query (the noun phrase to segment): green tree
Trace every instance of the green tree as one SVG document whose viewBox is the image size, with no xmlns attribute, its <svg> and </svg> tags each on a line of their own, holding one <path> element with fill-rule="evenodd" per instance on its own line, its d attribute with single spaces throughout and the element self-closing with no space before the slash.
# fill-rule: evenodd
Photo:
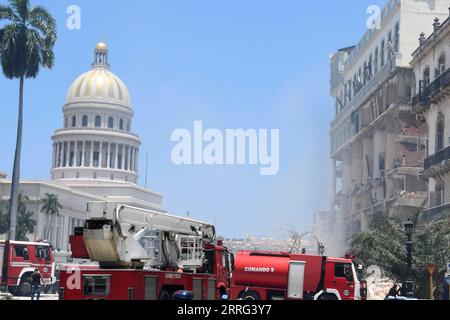
<svg viewBox="0 0 450 320">
<path fill-rule="evenodd" d="M 6 211 L 3 205 L 0 204 L 0 235 L 3 235 L 7 233 L 8 231 L 8 214 L 4 212 Z"/>
<path fill-rule="evenodd" d="M 374 222 L 370 227 L 368 231 L 355 235 L 350 238 L 351 242 L 351 252 L 356 255 L 359 263 L 363 263 L 367 266 L 372 265 L 378 265 L 384 272 L 386 276 L 393 280 L 401 283 L 408 277 L 408 268 L 406 262 L 407 253 L 405 244 L 406 238 L 403 222 L 397 219 L 391 218 L 385 218 Z M 439 271 L 435 274 L 436 294 L 438 294 L 443 285 L 447 262 L 450 260 L 450 221 L 447 217 L 433 222 L 429 224 L 421 223 L 420 220 L 422 209 L 415 212 L 410 218 L 416 226 L 416 228 L 413 238 L 413 260 L 412 271 L 414 278 L 418 281 L 417 292 L 420 298 L 428 298 L 428 276 L 426 269 L 428 263 L 436 263 Z"/>
<path fill-rule="evenodd" d="M 15 235 L 19 205 L 19 192 L 20 172 L 21 154 L 22 144 L 24 96 L 24 80 L 28 78 L 35 78 L 39 75 L 40 67 L 51 69 L 54 63 L 54 55 L 53 50 L 56 39 L 56 24 L 55 20 L 47 10 L 41 6 L 31 8 L 29 0 L 9 0 L 9 5 L 0 5 L 0 23 L 4 22 L 3 28 L 0 25 L 0 61 L 3 73 L 7 79 L 19 79 L 20 86 L 19 91 L 18 121 L 16 142 L 9 211 L 9 239 L 15 240 Z"/>
<path fill-rule="evenodd" d="M 64 209 L 63 208 L 63 207 L 60 203 L 57 195 L 53 194 L 49 194 L 47 193 L 43 199 L 41 201 L 42 205 L 41 212 L 45 213 L 47 217 L 47 220 L 50 216 L 50 223 L 46 224 L 46 231 L 44 231 L 44 236 L 47 240 L 49 239 L 51 230 L 53 225 L 53 221 L 55 216 L 58 217 L 60 214 L 60 210 Z"/>
<path fill-rule="evenodd" d="M 27 236 L 28 234 L 32 234 L 35 232 L 36 222 L 33 218 L 34 214 L 33 212 L 27 210 L 25 202 L 29 200 L 29 198 L 20 194 L 19 197 L 19 211 L 16 230 L 16 239 L 19 241 L 30 241 Z"/>
<path fill-rule="evenodd" d="M 33 218 L 34 214 L 33 212 L 27 210 L 26 204 L 25 202 L 29 200 L 29 198 L 19 193 L 19 209 L 18 220 L 16 228 L 16 239 L 19 241 L 30 241 L 27 236 L 27 235 L 35 232 L 36 222 Z M 3 213 L 3 211 L 8 211 L 8 204 L 0 206 L 0 234 L 5 234 L 8 230 L 8 215 Z"/>
</svg>

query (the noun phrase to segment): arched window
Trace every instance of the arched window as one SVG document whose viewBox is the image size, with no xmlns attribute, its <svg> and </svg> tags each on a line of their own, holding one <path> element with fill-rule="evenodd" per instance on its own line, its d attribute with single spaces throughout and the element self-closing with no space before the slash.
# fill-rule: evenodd
<svg viewBox="0 0 450 320">
<path fill-rule="evenodd" d="M 444 73 L 446 69 L 446 58 L 444 54 L 442 55 L 441 55 L 438 61 L 437 73 L 437 77 L 438 76 Z"/>
<path fill-rule="evenodd" d="M 124 123 L 123 119 L 120 119 L 119 125 L 119 129 L 122 130 L 124 129 Z"/>
<path fill-rule="evenodd" d="M 445 124 L 445 118 L 443 114 L 441 113 L 439 113 L 438 118 L 436 125 L 436 152 L 438 152 L 444 149 L 444 144 Z"/>
<path fill-rule="evenodd" d="M 101 118 L 98 114 L 95 118 L 95 127 L 97 127 L 97 128 L 101 127 Z"/>
<path fill-rule="evenodd" d="M 426 86 L 430 84 L 430 68 L 426 68 L 424 72 L 423 79 L 424 86 Z"/>
<path fill-rule="evenodd" d="M 82 125 L 83 127 L 87 127 L 88 125 L 88 116 L 86 115 L 85 114 L 82 118 Z"/>
<path fill-rule="evenodd" d="M 72 119 L 72 127 L 76 127 L 77 123 L 77 119 L 76 116 L 73 116 Z"/>
<path fill-rule="evenodd" d="M 114 121 L 113 117 L 109 117 L 108 122 L 108 128 L 112 129 L 114 126 Z"/>
</svg>

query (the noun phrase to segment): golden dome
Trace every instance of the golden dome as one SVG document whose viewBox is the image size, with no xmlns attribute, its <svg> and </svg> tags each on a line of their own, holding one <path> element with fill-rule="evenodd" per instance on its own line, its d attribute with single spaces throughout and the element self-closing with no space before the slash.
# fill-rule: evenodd
<svg viewBox="0 0 450 320">
<path fill-rule="evenodd" d="M 98 44 L 97 42 L 96 49 L 101 50 L 108 50 L 107 44 L 103 42 L 99 42 Z"/>
<path fill-rule="evenodd" d="M 98 101 L 107 103 L 118 104 L 131 109 L 131 103 L 128 90 L 123 81 L 107 69 L 99 68 L 90 71 L 82 75 L 76 80 L 73 83 L 68 93 L 67 100 L 67 104 L 77 102 L 81 102 Z"/>
<path fill-rule="evenodd" d="M 131 109 L 131 103 L 129 93 L 127 88 L 120 78 L 113 74 L 109 69 L 107 46 L 104 42 L 99 42 L 96 47 L 93 66 L 92 70 L 83 74 L 74 81 L 69 90 L 67 97 L 67 104 L 83 102 L 91 102 L 118 105 Z"/>
</svg>

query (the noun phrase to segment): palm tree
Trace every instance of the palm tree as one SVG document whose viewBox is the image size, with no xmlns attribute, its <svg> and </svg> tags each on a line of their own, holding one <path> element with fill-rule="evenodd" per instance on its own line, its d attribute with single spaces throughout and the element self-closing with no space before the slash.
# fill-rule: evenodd
<svg viewBox="0 0 450 320">
<path fill-rule="evenodd" d="M 367 266 L 374 265 L 378 266 L 383 270 L 387 277 L 397 282 L 403 282 L 408 276 L 408 270 L 406 262 L 406 258 L 407 254 L 405 245 L 406 237 L 402 221 L 392 218 L 385 218 L 373 223 L 368 231 L 355 235 L 351 236 L 351 250 L 356 256 L 359 261 Z M 411 219 L 416 226 L 416 230 L 413 239 L 413 262 L 412 269 L 413 275 L 418 281 L 418 285 L 417 292 L 420 297 L 424 298 L 428 297 L 429 288 L 428 283 L 428 276 L 426 270 L 427 264 L 431 262 L 436 263 L 438 267 L 438 271 L 435 275 L 436 291 L 437 295 L 444 282 L 444 279 L 447 268 L 447 264 L 450 259 L 450 218 L 444 217 L 431 223 L 427 224 L 421 222 L 422 207 L 412 214 Z"/>
<path fill-rule="evenodd" d="M 19 194 L 19 211 L 17 224 L 16 231 L 16 237 L 18 241 L 30 241 L 27 237 L 28 234 L 32 234 L 35 230 L 36 222 L 32 217 L 34 216 L 33 212 L 27 210 L 25 202 L 30 199 L 26 196 L 21 195 L 23 194 Z"/>
<path fill-rule="evenodd" d="M 43 199 L 41 201 L 43 205 L 41 209 L 41 212 L 45 213 L 48 219 L 49 216 L 50 218 L 50 223 L 46 225 L 46 233 L 44 230 L 44 235 L 47 241 L 49 238 L 51 229 L 52 229 L 54 217 L 60 215 L 60 210 L 64 209 L 63 208 L 63 207 L 60 203 L 57 195 L 53 194 L 49 194 L 47 193 Z"/>
<path fill-rule="evenodd" d="M 16 228 L 16 237 L 18 241 L 30 241 L 27 237 L 28 234 L 32 234 L 35 230 L 36 222 L 33 218 L 34 214 L 33 212 L 27 210 L 26 201 L 30 201 L 28 197 L 21 194 L 19 194 L 19 209 L 18 222 Z M 3 209 L 6 208 L 5 212 L 9 210 L 7 202 L 6 204 L 0 204 L 0 235 L 5 234 L 8 230 L 8 216 L 5 214 L 3 214 Z"/>
<path fill-rule="evenodd" d="M 52 69 L 54 62 L 54 57 L 53 48 L 56 41 L 56 24 L 55 20 L 45 8 L 38 6 L 31 8 L 29 0 L 9 0 L 9 5 L 0 5 L 0 23 L 4 21 L 7 23 L 0 29 L 0 59 L 2 70 L 6 78 L 11 79 L 19 79 L 20 83 L 19 96 L 19 102 L 17 134 L 11 191 L 9 215 L 9 234 L 8 239 L 13 240 L 16 238 L 16 231 L 17 217 L 19 202 L 19 189 L 23 123 L 23 112 L 24 80 L 27 78 L 36 78 L 39 72 L 41 66 L 45 68 Z"/>
</svg>

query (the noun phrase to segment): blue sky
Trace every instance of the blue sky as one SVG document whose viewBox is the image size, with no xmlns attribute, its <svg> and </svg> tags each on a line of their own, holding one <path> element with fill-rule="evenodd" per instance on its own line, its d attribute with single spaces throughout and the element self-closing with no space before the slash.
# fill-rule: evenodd
<svg viewBox="0 0 450 320">
<path fill-rule="evenodd" d="M 144 0 L 120 1 L 98 0 L 33 0 L 32 4 L 43 4 L 57 18 L 59 38 L 55 49 L 56 63 L 52 71 L 43 70 L 38 79 L 25 82 L 25 126 L 22 165 L 22 177 L 26 179 L 48 179 L 51 165 L 51 136 L 54 130 L 63 127 L 62 109 L 69 86 L 78 75 L 90 69 L 95 44 L 102 39 L 109 44 L 111 70 L 125 81 L 131 93 L 135 115 L 132 131 L 139 134 L 143 142 L 140 161 L 140 184 L 144 185 L 145 153 L 150 156 L 149 187 L 165 195 L 165 209 L 177 214 L 191 213 L 192 217 L 216 223 L 220 234 L 231 237 L 275 235 L 289 221 L 302 231 L 309 228 L 314 211 L 328 208 L 330 190 L 331 162 L 329 158 L 329 124 L 333 116 L 333 104 L 329 94 L 329 55 L 337 49 L 355 44 L 366 30 L 367 6 L 374 4 L 384 4 L 382 0 L 327 0 L 321 1 L 275 0 L 214 0 Z M 203 120 L 205 128 L 231 129 L 235 128 L 280 129 L 280 170 L 278 175 L 267 177 L 260 176 L 258 167 L 176 166 L 171 162 L 171 133 L 178 128 L 192 129 L 194 120 Z M 0 107 L 1 111 L 0 170 L 11 174 L 16 131 L 18 82 L 0 77 Z M 68 30 L 66 8 L 73 3 L 81 8 L 82 30 Z"/>
</svg>

